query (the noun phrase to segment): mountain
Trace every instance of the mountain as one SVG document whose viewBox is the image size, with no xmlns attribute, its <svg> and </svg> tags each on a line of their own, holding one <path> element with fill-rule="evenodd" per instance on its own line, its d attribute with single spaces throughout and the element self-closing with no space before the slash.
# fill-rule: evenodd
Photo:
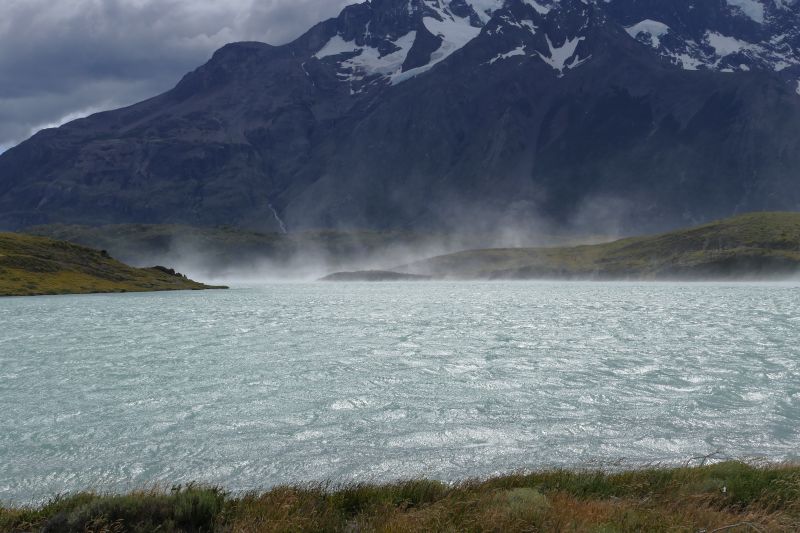
<svg viewBox="0 0 800 533">
<path fill-rule="evenodd" d="M 192 281 L 170 269 L 159 267 L 141 269 L 133 268 L 113 259 L 105 252 L 47 238 L 11 233 L 0 233 L 0 296 L 21 296 L 36 295 L 134 292 L 180 290 L 195 290 L 216 288 Z"/>
<path fill-rule="evenodd" d="M 217 51 L 208 63 L 183 78 L 173 90 L 134 106 L 93 116 L 42 132 L 0 156 L 0 227 L 14 229 L 39 224 L 172 223 L 205 226 L 230 225 L 262 231 L 295 231 L 318 228 L 460 232 L 539 231 L 542 227 L 625 233 L 661 230 L 754 210 L 797 210 L 800 206 L 800 2 L 791 0 L 374 0 L 346 7 L 337 18 L 322 22 L 290 44 L 233 43 Z"/>
<path fill-rule="evenodd" d="M 452 279 L 540 279 L 544 278 L 569 279 L 756 279 L 797 278 L 800 274 L 800 213 L 777 213 L 753 213 L 730 218 L 695 227 L 653 236 L 634 237 L 603 244 L 582 246 L 470 250 L 435 257 L 397 268 L 403 274 Z M 330 276 L 332 280 L 351 279 L 368 280 L 373 278 L 356 273 Z"/>
</svg>

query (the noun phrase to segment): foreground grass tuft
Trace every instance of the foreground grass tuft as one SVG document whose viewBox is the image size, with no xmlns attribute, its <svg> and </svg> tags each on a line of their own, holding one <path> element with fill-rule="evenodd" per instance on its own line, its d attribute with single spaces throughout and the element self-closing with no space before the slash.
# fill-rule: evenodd
<svg viewBox="0 0 800 533">
<path fill-rule="evenodd" d="M 85 493 L 67 497 L 56 497 L 38 509 L 0 510 L 0 531 L 22 531 L 39 530 L 47 532 L 124 531 L 138 532 L 165 531 L 213 531 L 218 519 L 226 505 L 226 494 L 218 489 L 189 486 L 185 488 L 177 487 L 167 493 L 155 491 L 137 492 L 126 495 L 101 495 Z"/>
<path fill-rule="evenodd" d="M 56 498 L 38 508 L 0 508 L 0 532 L 46 531 L 69 532 L 146 532 L 370 531 L 383 532 L 445 531 L 666 532 L 693 532 L 800 531 L 800 466 L 756 466 L 734 461 L 694 468 L 652 469 L 621 472 L 557 471 L 511 475 L 484 480 L 468 481 L 452 486 L 434 481 L 419 480 L 381 485 L 358 484 L 334 488 L 327 486 L 277 487 L 265 493 L 232 495 L 217 488 L 196 486 L 176 487 L 169 491 L 143 491 L 120 496 L 88 493 Z"/>
</svg>

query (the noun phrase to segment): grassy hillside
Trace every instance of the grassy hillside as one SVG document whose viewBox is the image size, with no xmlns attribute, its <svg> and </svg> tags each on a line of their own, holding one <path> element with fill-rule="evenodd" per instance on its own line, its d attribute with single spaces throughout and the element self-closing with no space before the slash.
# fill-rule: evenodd
<svg viewBox="0 0 800 533">
<path fill-rule="evenodd" d="M 753 213 L 718 221 L 694 228 L 653 236 L 629 238 L 605 244 L 569 247 L 497 249 L 472 250 L 436 257 L 401 267 L 405 272 L 451 278 L 554 278 L 660 279 L 704 277 L 719 278 L 752 278 L 795 275 L 800 269 L 800 213 Z"/>
<path fill-rule="evenodd" d="M 252 532 L 293 531 L 426 532 L 430 531 L 665 532 L 787 532 L 800 530 L 800 468 L 792 466 L 753 467 L 735 461 L 697 468 L 653 469 L 618 473 L 557 471 L 506 476 L 483 481 L 466 482 L 453 486 L 425 480 L 385 485 L 358 485 L 334 489 L 326 487 L 279 487 L 265 493 L 233 496 L 217 489 L 192 486 L 111 496 L 89 493 L 57 498 L 38 508 L 0 508 L 0 532 L 47 531 L 72 532 L 99 531 L 117 532 L 184 531 Z"/>
<path fill-rule="evenodd" d="M 132 292 L 198 289 L 205 289 L 210 287 L 190 280 L 165 268 L 155 268 L 139 269 L 128 266 L 112 258 L 105 252 L 42 237 L 10 233 L 0 233 L 0 296 L 12 296 L 120 292 Z"/>
</svg>

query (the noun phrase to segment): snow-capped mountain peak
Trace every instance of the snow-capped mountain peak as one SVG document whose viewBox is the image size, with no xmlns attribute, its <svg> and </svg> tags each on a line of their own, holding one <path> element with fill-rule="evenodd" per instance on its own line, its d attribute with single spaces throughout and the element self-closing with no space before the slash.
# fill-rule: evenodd
<svg viewBox="0 0 800 533">
<path fill-rule="evenodd" d="M 428 71 L 444 61 L 482 34 L 496 39 L 485 62 L 490 64 L 522 56 L 539 59 L 559 77 L 591 60 L 593 44 L 588 36 L 591 27 L 607 23 L 615 25 L 643 46 L 652 50 L 666 62 L 686 70 L 710 69 L 723 72 L 765 70 L 776 73 L 794 85 L 800 78 L 800 1 L 796 0 L 372 0 L 345 9 L 337 21 L 336 32 L 314 52 L 313 58 L 335 67 L 338 80 L 349 85 L 353 94 L 360 93 L 372 87 L 397 84 Z"/>
<path fill-rule="evenodd" d="M 796 0 L 720 0 L 716 1 L 678 0 L 670 3 L 659 1 L 634 2 L 630 0 L 609 0 L 607 8 L 613 19 L 622 25 L 631 37 L 654 50 L 666 61 L 680 68 L 691 70 L 705 69 L 726 72 L 758 70 L 773 72 L 793 83 L 800 78 L 800 3 Z"/>
<path fill-rule="evenodd" d="M 314 54 L 314 58 L 334 64 L 337 68 L 337 74 L 342 81 L 350 84 L 352 92 L 358 93 L 375 84 L 398 83 L 428 70 L 448 57 L 478 35 L 485 24 L 490 21 L 494 12 L 503 6 L 504 0 L 373 0 L 362 4 L 346 8 L 340 17 L 337 32 Z"/>
<path fill-rule="evenodd" d="M 568 70 L 579 67 L 592 57 L 589 30 L 602 20 L 593 4 L 577 0 L 561 2 L 557 0 L 507 0 L 504 10 L 498 11 L 485 31 L 487 35 L 496 37 L 505 44 L 487 63 L 492 64 L 504 60 L 523 56 L 536 59 L 552 68 L 560 78 Z"/>
</svg>

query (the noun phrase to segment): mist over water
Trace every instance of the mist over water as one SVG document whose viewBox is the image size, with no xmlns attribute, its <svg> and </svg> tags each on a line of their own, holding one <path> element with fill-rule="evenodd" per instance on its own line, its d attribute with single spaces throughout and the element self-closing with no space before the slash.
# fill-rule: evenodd
<svg viewBox="0 0 800 533">
<path fill-rule="evenodd" d="M 0 299 L 0 501 L 29 503 L 67 490 L 119 490 L 194 481 L 220 484 L 231 490 L 245 490 L 306 481 L 376 481 L 422 476 L 451 480 L 529 468 L 594 466 L 620 461 L 631 466 L 652 462 L 670 464 L 718 451 L 735 458 L 754 456 L 775 460 L 800 460 L 800 284 L 537 283 L 533 282 L 459 283 L 432 282 L 363 284 L 283 283 L 225 291 Z"/>
<path fill-rule="evenodd" d="M 618 225 L 610 218 L 604 221 L 588 218 L 594 224 L 576 223 L 561 228 L 529 214 L 527 225 L 515 219 L 498 225 L 488 224 L 498 218 L 485 215 L 486 223 L 479 225 L 463 223 L 458 231 L 437 232 L 345 230 L 311 230 L 285 233 L 262 233 L 222 228 L 194 228 L 187 226 L 132 226 L 85 229 L 76 233 L 54 231 L 47 236 L 71 241 L 98 249 L 105 249 L 116 259 L 136 267 L 168 266 L 194 279 L 220 284 L 255 283 L 286 281 L 313 281 L 337 271 L 392 270 L 426 259 L 465 250 L 570 246 L 610 242 L 620 236 Z M 475 209 L 471 215 L 481 220 L 485 214 Z"/>
</svg>

